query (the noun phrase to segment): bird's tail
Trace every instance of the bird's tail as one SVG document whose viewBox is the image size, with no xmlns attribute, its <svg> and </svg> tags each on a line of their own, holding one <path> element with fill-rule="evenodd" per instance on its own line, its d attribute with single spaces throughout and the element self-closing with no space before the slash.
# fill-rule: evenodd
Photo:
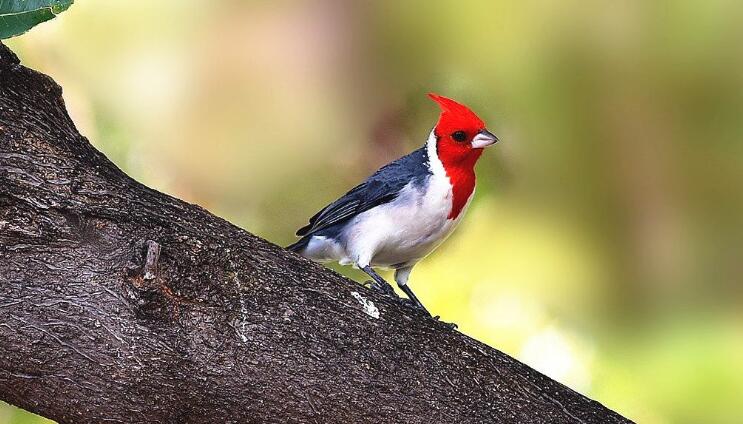
<svg viewBox="0 0 743 424">
<path fill-rule="evenodd" d="M 309 243 L 310 239 L 310 237 L 306 236 L 300 239 L 296 242 L 286 247 L 286 249 L 291 251 L 296 252 L 301 254 L 304 249 L 306 248 Z"/>
</svg>

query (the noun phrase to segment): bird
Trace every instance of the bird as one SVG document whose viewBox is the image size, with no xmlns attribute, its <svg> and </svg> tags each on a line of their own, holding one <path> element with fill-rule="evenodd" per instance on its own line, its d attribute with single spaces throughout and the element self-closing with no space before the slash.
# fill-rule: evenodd
<svg viewBox="0 0 743 424">
<path fill-rule="evenodd" d="M 390 296 L 397 297 L 392 286 L 376 272 L 374 268 L 393 269 L 395 282 L 413 306 L 431 315 L 411 289 L 408 282 L 413 267 L 445 241 L 460 222 L 474 195 L 476 179 L 475 165 L 485 148 L 498 142 L 498 138 L 486 128 L 485 123 L 468 107 L 452 99 L 430 92 L 429 97 L 438 104 L 441 114 L 423 146 L 379 169 L 364 181 L 322 209 L 309 219 L 309 223 L 295 232 L 300 239 L 286 248 L 316 262 L 337 262 L 343 265 L 354 265 L 373 279 L 369 283 L 372 288 Z"/>
</svg>

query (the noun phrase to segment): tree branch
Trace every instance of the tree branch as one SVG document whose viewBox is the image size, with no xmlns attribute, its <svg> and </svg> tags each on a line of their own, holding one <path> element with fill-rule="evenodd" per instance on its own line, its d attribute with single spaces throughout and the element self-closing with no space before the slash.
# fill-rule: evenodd
<svg viewBox="0 0 743 424">
<path fill-rule="evenodd" d="M 0 351 L 0 399 L 63 423 L 116 422 L 196 423 L 211 422 L 292 423 L 558 423 L 563 422 L 608 423 L 629 422 L 613 412 L 499 352 L 240 229 L 202 209 L 146 187 L 125 175 L 77 132 L 63 105 L 60 88 L 50 78 L 19 65 L 15 55 L 0 43 Z"/>
</svg>

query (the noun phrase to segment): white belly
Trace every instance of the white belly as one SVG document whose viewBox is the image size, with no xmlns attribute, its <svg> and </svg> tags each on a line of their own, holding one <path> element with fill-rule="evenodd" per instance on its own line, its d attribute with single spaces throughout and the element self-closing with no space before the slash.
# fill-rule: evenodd
<svg viewBox="0 0 743 424">
<path fill-rule="evenodd" d="M 454 229 L 463 215 L 464 210 L 454 219 L 447 219 L 451 210 L 452 198 L 451 188 L 448 178 L 432 175 L 425 191 L 420 187 L 406 186 L 394 201 L 371 209 L 357 216 L 346 225 L 338 242 L 318 237 L 312 239 L 308 250 L 312 250 L 316 259 L 335 260 L 343 264 L 371 265 L 378 267 L 399 267 L 413 264 L 426 256 L 445 240 Z"/>
</svg>

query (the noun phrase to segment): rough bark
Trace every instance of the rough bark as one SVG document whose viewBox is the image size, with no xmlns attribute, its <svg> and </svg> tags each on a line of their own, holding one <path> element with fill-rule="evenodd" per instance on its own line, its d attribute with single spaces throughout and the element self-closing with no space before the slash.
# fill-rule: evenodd
<svg viewBox="0 0 743 424">
<path fill-rule="evenodd" d="M 115 422 L 199 423 L 208 422 L 295 423 L 559 423 L 563 422 L 620 423 L 628 420 L 498 351 L 228 223 L 202 209 L 146 187 L 125 175 L 78 133 L 64 107 L 60 88 L 50 78 L 20 65 L 14 54 L 0 43 L 0 399 L 63 423 Z M 379 315 L 363 307 L 363 301 L 372 301 Z"/>
</svg>

